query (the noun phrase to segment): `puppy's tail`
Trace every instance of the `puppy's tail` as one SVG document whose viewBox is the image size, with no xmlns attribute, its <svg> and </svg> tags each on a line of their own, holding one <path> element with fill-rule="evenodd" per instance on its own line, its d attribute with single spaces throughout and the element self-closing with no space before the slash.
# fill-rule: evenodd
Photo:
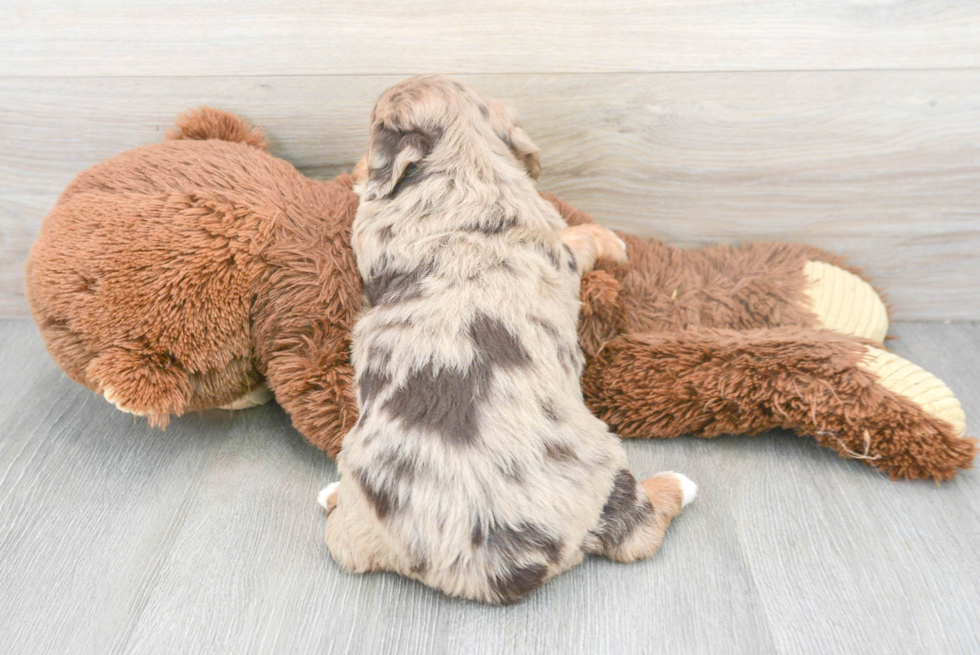
<svg viewBox="0 0 980 655">
<path fill-rule="evenodd" d="M 262 132 L 248 124 L 243 118 L 232 113 L 204 106 L 180 114 L 175 123 L 175 127 L 167 132 L 165 139 L 170 140 L 188 139 L 193 140 L 203 140 L 214 139 L 245 144 L 264 150 L 268 148 L 268 141 Z"/>
</svg>

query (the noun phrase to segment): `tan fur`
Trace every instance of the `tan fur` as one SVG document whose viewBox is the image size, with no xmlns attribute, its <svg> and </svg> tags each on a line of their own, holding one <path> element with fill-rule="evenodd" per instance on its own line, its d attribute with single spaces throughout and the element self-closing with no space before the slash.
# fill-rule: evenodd
<svg viewBox="0 0 980 655">
<path fill-rule="evenodd" d="M 338 459 L 341 481 L 326 526 L 326 542 L 337 561 L 353 571 L 388 569 L 420 580 L 449 594 L 492 603 L 514 603 L 591 553 L 602 553 L 624 562 L 653 555 L 670 520 L 679 512 L 680 475 L 664 476 L 659 485 L 677 488 L 664 509 L 655 505 L 629 472 L 620 442 L 585 408 L 578 380 L 583 362 L 576 335 L 580 277 L 601 256 L 622 262 L 626 245 L 610 231 L 595 225 L 566 227 L 557 211 L 534 190 L 532 179 L 538 172 L 536 148 L 517 126 L 513 112 L 448 78 L 422 75 L 399 84 L 383 94 L 373 113 L 367 171 L 355 189 L 362 199 L 353 227 L 352 242 L 365 287 L 366 309 L 353 329 L 352 349 L 361 418 L 346 438 Z"/>
<path fill-rule="evenodd" d="M 299 431 L 314 444 L 336 456 L 344 435 L 357 419 L 348 352 L 351 325 L 361 306 L 360 283 L 348 240 L 357 204 L 350 175 L 319 183 L 303 177 L 290 165 L 263 152 L 264 136 L 234 115 L 206 108 L 181 118 L 173 140 L 123 153 L 79 174 L 46 218 L 28 260 L 24 283 L 33 314 L 53 359 L 75 380 L 100 393 L 108 386 L 122 405 L 162 425 L 173 415 L 228 404 L 262 382 L 263 376 Z M 847 335 L 826 335 L 807 305 L 805 263 L 825 262 L 850 270 L 840 258 L 807 245 L 758 243 L 685 250 L 623 234 L 630 260 L 621 266 L 602 261 L 582 279 L 579 339 L 587 360 L 583 389 L 589 406 L 623 436 L 649 438 L 755 432 L 786 426 L 899 478 L 949 479 L 971 465 L 976 450 L 971 440 L 957 439 L 951 426 L 883 388 L 872 375 L 855 368 L 862 342 Z M 591 217 L 557 198 L 546 195 L 570 226 L 591 223 Z M 856 389 L 870 396 L 845 412 L 840 402 Z M 700 406 L 676 381 L 691 378 Z M 874 405 L 877 397 L 893 399 L 883 407 Z M 827 435 L 827 425 L 837 425 L 834 438 Z"/>
</svg>

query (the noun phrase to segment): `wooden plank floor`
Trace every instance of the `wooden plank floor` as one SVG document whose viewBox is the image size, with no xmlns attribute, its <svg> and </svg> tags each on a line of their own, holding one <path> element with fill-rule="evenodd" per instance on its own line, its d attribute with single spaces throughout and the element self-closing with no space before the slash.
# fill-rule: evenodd
<svg viewBox="0 0 980 655">
<path fill-rule="evenodd" d="M 180 0 L 71 0 L 3 0 L 0 4 L 0 76 L 162 76 L 177 70 L 189 75 L 412 74 L 424 69 L 456 73 L 790 70 L 979 67 L 980 8 L 969 0 L 919 0 L 912 2 L 853 0 L 582 0 L 572 3 L 556 0 L 473 2 L 446 0 L 319 2 L 296 0 L 272 4 L 258 0 L 213 0 L 203 3 Z"/>
<path fill-rule="evenodd" d="M 176 421 L 164 432 L 152 430 L 69 381 L 48 357 L 30 320 L 0 322 L 0 653 L 40 653 L 562 653 L 724 652 L 729 653 L 939 653 L 980 652 L 980 472 L 967 472 L 949 484 L 896 483 L 792 435 L 626 443 L 631 466 L 639 475 L 675 468 L 701 483 L 702 495 L 672 527 L 660 553 L 651 560 L 626 566 L 595 558 L 556 579 L 521 605 L 500 609 L 450 599 L 391 574 L 349 575 L 337 569 L 322 542 L 323 517 L 314 503 L 315 491 L 338 476 L 333 462 L 303 441 L 276 405 L 236 413 L 214 411 Z M 980 323 L 908 323 L 896 325 L 894 349 L 944 378 L 962 400 L 975 431 L 980 414 Z"/>
</svg>

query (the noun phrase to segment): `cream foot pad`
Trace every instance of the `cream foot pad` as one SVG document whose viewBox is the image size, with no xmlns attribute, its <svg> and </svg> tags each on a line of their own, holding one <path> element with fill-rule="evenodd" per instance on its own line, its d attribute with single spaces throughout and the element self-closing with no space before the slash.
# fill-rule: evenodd
<svg viewBox="0 0 980 655">
<path fill-rule="evenodd" d="M 920 367 L 892 353 L 875 348 L 867 348 L 868 359 L 860 366 L 878 376 L 880 384 L 889 390 L 913 401 L 929 414 L 950 423 L 953 427 L 957 436 L 962 436 L 966 431 L 965 414 L 958 400 L 944 383 L 933 375 Z"/>
<path fill-rule="evenodd" d="M 818 316 L 821 327 L 838 333 L 870 339 L 882 343 L 888 330 L 888 318 L 885 306 L 873 287 L 859 277 L 839 267 L 822 262 L 807 261 L 803 269 L 809 284 L 805 292 L 812 302 L 810 309 Z"/>
<path fill-rule="evenodd" d="M 147 415 L 145 413 L 134 410 L 129 407 L 124 405 L 122 400 L 118 396 L 114 389 L 108 386 L 104 386 L 102 390 L 102 395 L 104 399 L 115 406 L 119 410 L 123 412 L 142 417 Z"/>
<path fill-rule="evenodd" d="M 229 403 L 220 407 L 220 409 L 231 410 L 241 410 L 265 404 L 273 399 L 273 395 L 264 382 L 263 384 L 249 391 L 245 394 Z"/>
</svg>

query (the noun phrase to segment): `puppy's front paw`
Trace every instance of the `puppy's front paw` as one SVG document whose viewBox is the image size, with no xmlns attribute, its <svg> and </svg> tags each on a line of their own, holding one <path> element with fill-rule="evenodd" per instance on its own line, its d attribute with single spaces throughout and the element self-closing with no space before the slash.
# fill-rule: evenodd
<svg viewBox="0 0 980 655">
<path fill-rule="evenodd" d="M 595 239 L 598 246 L 598 258 L 611 260 L 616 263 L 623 263 L 628 260 L 626 242 L 608 228 L 596 225 Z"/>
</svg>

